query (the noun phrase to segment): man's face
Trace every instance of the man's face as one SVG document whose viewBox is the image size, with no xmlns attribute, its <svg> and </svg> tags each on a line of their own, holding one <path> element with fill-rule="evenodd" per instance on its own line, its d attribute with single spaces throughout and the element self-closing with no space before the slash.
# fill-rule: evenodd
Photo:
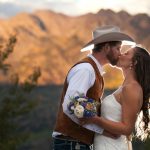
<svg viewBox="0 0 150 150">
<path fill-rule="evenodd" d="M 115 66 L 117 63 L 119 59 L 120 54 L 121 55 L 120 51 L 121 47 L 121 43 L 119 43 L 114 46 L 109 46 L 109 49 L 106 55 L 106 56 L 109 61 L 111 65 Z"/>
</svg>

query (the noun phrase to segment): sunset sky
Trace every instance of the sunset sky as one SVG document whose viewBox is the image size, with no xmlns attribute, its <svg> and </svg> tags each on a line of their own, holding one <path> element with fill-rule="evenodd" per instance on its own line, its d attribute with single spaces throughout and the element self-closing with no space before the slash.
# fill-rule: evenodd
<svg viewBox="0 0 150 150">
<path fill-rule="evenodd" d="M 121 10 L 124 10 L 130 13 L 130 14 L 145 13 L 149 14 L 150 16 L 150 1 L 148 0 L 140 0 L 142 1 L 134 0 L 0 0 L 0 17 L 8 17 L 16 15 L 17 13 L 24 12 L 32 12 L 38 9 L 47 9 L 73 16 L 84 14 L 90 12 L 96 13 L 97 12 L 101 9 L 111 9 L 117 12 Z"/>
</svg>

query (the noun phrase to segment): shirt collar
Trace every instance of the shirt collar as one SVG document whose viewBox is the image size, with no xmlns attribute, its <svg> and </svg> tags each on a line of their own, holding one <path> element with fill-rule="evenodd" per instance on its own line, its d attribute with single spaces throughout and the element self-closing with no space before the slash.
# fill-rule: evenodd
<svg viewBox="0 0 150 150">
<path fill-rule="evenodd" d="M 92 58 L 92 59 L 96 64 L 98 68 L 101 75 L 103 75 L 105 72 L 103 67 L 102 66 L 92 54 L 88 54 L 88 57 Z"/>
</svg>

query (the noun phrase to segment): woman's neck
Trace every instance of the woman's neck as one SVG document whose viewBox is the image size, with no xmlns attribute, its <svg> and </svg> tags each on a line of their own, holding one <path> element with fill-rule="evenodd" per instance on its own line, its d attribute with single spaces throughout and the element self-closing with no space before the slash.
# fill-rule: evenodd
<svg viewBox="0 0 150 150">
<path fill-rule="evenodd" d="M 129 84 L 129 83 L 137 81 L 136 80 L 135 74 L 133 70 L 134 69 L 131 69 L 127 68 L 129 69 L 123 69 L 123 73 L 124 77 L 123 85 Z"/>
</svg>

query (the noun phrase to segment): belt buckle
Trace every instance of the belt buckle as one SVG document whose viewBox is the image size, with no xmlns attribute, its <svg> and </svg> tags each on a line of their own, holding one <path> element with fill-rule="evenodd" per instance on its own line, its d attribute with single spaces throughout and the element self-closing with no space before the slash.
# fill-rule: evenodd
<svg viewBox="0 0 150 150">
<path fill-rule="evenodd" d="M 75 148 L 75 150 L 80 150 L 80 144 L 78 143 L 76 143 Z"/>
</svg>

